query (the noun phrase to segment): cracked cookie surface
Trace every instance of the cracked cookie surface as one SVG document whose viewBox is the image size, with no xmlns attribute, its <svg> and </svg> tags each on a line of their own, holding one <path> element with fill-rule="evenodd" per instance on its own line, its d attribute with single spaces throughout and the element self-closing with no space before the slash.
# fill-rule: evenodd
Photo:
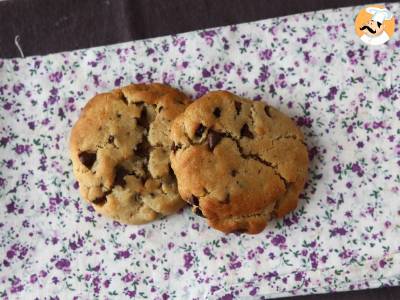
<svg viewBox="0 0 400 300">
<path fill-rule="evenodd" d="M 191 104 L 173 123 L 171 133 L 172 144 L 171 159 L 172 167 L 177 177 L 179 191 L 183 199 L 192 205 L 195 213 L 206 218 L 210 226 L 226 233 L 237 231 L 256 233 L 262 231 L 273 216 L 281 217 L 296 208 L 299 195 L 303 188 L 307 177 L 308 156 L 302 132 L 289 117 L 262 102 L 248 100 L 224 91 L 215 91 L 205 95 Z"/>
<path fill-rule="evenodd" d="M 185 205 L 178 192 L 176 178 L 171 168 L 169 157 L 172 142 L 169 137 L 171 123 L 175 117 L 182 113 L 189 102 L 187 97 L 180 92 L 166 85 L 160 84 L 133 84 L 128 86 L 95 96 L 86 105 L 72 130 L 70 140 L 70 151 L 74 173 L 78 181 L 83 198 L 90 202 L 96 210 L 101 213 L 124 223 L 136 224 L 147 223 L 162 215 L 168 215 L 174 213 Z"/>
</svg>

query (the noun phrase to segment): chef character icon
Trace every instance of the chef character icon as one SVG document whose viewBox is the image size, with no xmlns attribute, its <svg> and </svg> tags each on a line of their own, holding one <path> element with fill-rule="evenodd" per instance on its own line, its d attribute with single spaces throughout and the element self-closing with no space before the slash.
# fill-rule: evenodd
<svg viewBox="0 0 400 300">
<path fill-rule="evenodd" d="M 386 27 L 385 22 L 391 20 L 393 16 L 391 12 L 384 8 L 371 7 L 367 7 L 366 12 L 372 15 L 371 19 L 365 23 L 359 28 L 364 34 L 360 37 L 362 41 L 369 45 L 381 45 L 385 43 L 390 39 L 389 35 L 385 31 Z"/>
</svg>

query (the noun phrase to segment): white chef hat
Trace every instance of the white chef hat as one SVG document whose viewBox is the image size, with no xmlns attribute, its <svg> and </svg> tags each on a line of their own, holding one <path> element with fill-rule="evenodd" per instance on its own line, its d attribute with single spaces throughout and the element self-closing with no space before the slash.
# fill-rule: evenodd
<svg viewBox="0 0 400 300">
<path fill-rule="evenodd" d="M 372 18 L 373 21 L 378 22 L 382 24 L 386 20 L 390 20 L 392 17 L 392 13 L 386 9 L 384 9 L 373 7 L 369 7 L 365 9 L 368 13 L 373 15 Z"/>
</svg>

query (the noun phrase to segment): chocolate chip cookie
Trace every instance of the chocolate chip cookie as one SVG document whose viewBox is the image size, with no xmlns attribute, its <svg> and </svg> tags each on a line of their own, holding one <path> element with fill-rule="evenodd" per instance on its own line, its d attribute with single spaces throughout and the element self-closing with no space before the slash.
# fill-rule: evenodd
<svg viewBox="0 0 400 300">
<path fill-rule="evenodd" d="M 100 94 L 96 96 L 88 102 L 72 130 L 70 140 L 70 151 L 74 173 L 79 183 L 81 193 L 84 199 L 88 200 L 98 212 L 125 223 L 138 224 L 149 222 L 161 215 L 168 215 L 183 207 L 185 203 L 178 194 L 176 178 L 171 168 L 169 157 L 172 142 L 169 137 L 171 121 L 178 115 L 183 112 L 188 103 L 187 97 L 180 92 L 168 86 L 161 84 L 133 84 L 108 93 Z"/>
<path fill-rule="evenodd" d="M 183 199 L 192 205 L 195 213 L 206 218 L 210 226 L 226 233 L 240 231 L 254 234 L 262 231 L 272 217 L 281 217 L 296 208 L 299 195 L 303 188 L 307 177 L 308 156 L 302 133 L 290 118 L 263 102 L 247 100 L 225 91 L 217 91 L 208 93 L 188 106 L 184 113 L 177 117 L 173 123 L 171 133 L 172 145 L 171 162 L 178 181 L 178 189 Z"/>
</svg>

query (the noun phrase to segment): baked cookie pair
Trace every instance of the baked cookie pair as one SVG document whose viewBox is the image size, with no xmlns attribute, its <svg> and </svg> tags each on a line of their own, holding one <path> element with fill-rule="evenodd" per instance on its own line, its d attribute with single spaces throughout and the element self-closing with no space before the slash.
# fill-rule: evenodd
<svg viewBox="0 0 400 300">
<path fill-rule="evenodd" d="M 75 176 L 79 180 L 81 195 L 91 203 L 97 211 L 125 223 L 137 224 L 149 222 L 161 215 L 169 215 L 183 207 L 185 202 L 191 204 L 195 213 L 206 218 L 210 226 L 227 233 L 237 231 L 256 233 L 262 231 L 273 216 L 281 217 L 295 208 L 307 175 L 308 157 L 302 134 L 292 120 L 273 108 L 261 102 L 251 101 L 224 91 L 211 92 L 192 103 L 180 92 L 163 84 L 136 84 L 95 96 L 85 107 L 71 134 L 70 147 Z"/>
</svg>

